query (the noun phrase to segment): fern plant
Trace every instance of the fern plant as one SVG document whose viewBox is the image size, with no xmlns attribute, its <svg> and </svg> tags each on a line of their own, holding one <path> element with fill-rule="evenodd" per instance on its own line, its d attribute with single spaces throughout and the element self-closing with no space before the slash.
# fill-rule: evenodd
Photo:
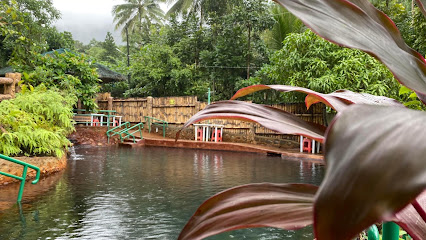
<svg viewBox="0 0 426 240">
<path fill-rule="evenodd" d="M 77 99 L 75 95 L 47 89 L 44 85 L 34 88 L 24 86 L 22 92 L 18 94 L 15 99 L 0 102 L 0 153 L 11 156 L 25 155 L 30 156 L 34 155 L 41 156 L 62 156 L 70 143 L 66 136 L 72 132 L 74 128 L 71 122 L 72 116 L 72 108 Z"/>
</svg>

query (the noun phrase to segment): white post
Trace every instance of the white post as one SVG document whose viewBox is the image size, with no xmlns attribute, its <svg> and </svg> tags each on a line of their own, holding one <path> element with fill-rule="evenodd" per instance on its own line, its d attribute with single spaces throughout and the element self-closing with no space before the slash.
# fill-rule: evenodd
<svg viewBox="0 0 426 240">
<path fill-rule="evenodd" d="M 314 155 L 315 151 L 315 140 L 312 140 L 312 152 Z"/>
<path fill-rule="evenodd" d="M 300 135 L 300 152 L 303 152 L 303 137 L 304 136 Z"/>
<path fill-rule="evenodd" d="M 221 136 L 222 140 L 221 140 L 223 143 L 223 125 L 221 128 Z"/>
<path fill-rule="evenodd" d="M 215 133 L 214 131 L 215 137 L 215 142 L 217 142 L 217 137 L 218 133 L 217 130 L 217 126 L 215 126 Z"/>
<path fill-rule="evenodd" d="M 100 118 L 101 122 L 101 126 L 103 126 L 103 115 L 101 115 Z"/>
<path fill-rule="evenodd" d="M 198 130 L 198 126 L 197 125 L 193 125 L 195 126 L 195 141 L 197 141 L 197 136 L 198 132 L 197 134 Z"/>
<path fill-rule="evenodd" d="M 93 126 L 93 115 L 91 113 L 91 126 Z"/>
</svg>

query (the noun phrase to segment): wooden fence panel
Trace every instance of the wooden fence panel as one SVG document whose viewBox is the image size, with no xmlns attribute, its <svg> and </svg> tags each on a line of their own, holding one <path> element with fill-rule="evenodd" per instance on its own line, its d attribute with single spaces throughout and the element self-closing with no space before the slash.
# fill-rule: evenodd
<svg viewBox="0 0 426 240">
<path fill-rule="evenodd" d="M 180 125 L 186 122 L 195 114 L 206 107 L 207 103 L 197 101 L 197 97 L 193 96 L 186 96 L 182 97 L 140 98 L 118 99 L 113 99 L 113 103 L 112 109 L 117 111 L 116 115 L 123 116 L 123 121 L 136 122 L 144 122 L 144 116 L 150 116 L 167 121 L 170 124 Z M 222 119 L 205 120 L 201 123 L 212 123 L 224 125 L 224 127 L 228 133 L 232 133 L 245 135 L 254 134 L 261 136 L 290 139 L 297 141 L 298 136 L 294 136 L 281 134 L 263 127 L 260 124 L 238 120 Z M 285 104 L 274 104 L 273 107 L 292 113 L 306 121 L 324 125 L 324 114 L 325 108 L 323 104 L 316 104 L 307 109 L 304 103 L 289 103 Z M 98 105 L 100 109 L 108 109 L 108 95 L 104 95 L 98 99 Z"/>
<path fill-rule="evenodd" d="M 107 110 L 108 108 L 108 101 L 106 100 L 98 100 L 98 105 L 99 109 L 103 110 Z"/>
<path fill-rule="evenodd" d="M 131 98 L 127 99 L 114 99 L 112 105 L 112 110 L 116 110 L 116 115 L 123 116 L 122 121 L 135 122 L 140 122 L 144 120 L 143 118 L 146 114 L 146 110 L 147 100 L 142 98 Z M 103 107 L 104 105 L 104 101 L 99 101 L 100 104 L 101 102 Z M 107 106 L 106 108 L 103 109 L 107 109 Z"/>
<path fill-rule="evenodd" d="M 153 117 L 164 120 L 170 123 L 176 124 L 180 124 L 184 123 L 190 119 L 199 109 L 196 109 L 199 104 L 197 100 L 197 97 L 193 96 L 185 96 L 183 97 L 171 97 L 153 98 L 153 107 L 152 105 L 153 113 Z"/>
</svg>

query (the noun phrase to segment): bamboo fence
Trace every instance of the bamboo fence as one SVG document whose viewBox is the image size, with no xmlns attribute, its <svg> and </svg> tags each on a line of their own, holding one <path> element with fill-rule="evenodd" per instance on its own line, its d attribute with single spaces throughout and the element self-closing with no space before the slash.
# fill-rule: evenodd
<svg viewBox="0 0 426 240">
<path fill-rule="evenodd" d="M 122 116 L 123 121 L 134 122 L 145 122 L 144 116 L 148 116 L 163 120 L 173 125 L 182 125 L 187 121 L 195 114 L 206 107 L 207 103 L 198 101 L 196 96 L 170 97 L 164 97 L 154 98 L 150 97 L 144 98 L 138 98 L 120 99 L 112 98 L 108 93 L 99 95 L 97 100 L 99 108 L 103 110 L 113 110 L 117 111 L 116 115 Z M 297 138 L 290 136 L 281 134 L 263 127 L 256 123 L 225 119 L 210 120 L 211 123 L 220 124 L 224 125 L 227 133 L 240 134 L 255 134 L 260 136 L 275 137 L 297 140 Z M 296 115 L 306 121 L 324 125 L 325 108 L 323 104 L 315 104 L 308 110 L 303 103 L 289 103 L 285 104 L 274 104 L 273 107 L 278 108 Z"/>
</svg>

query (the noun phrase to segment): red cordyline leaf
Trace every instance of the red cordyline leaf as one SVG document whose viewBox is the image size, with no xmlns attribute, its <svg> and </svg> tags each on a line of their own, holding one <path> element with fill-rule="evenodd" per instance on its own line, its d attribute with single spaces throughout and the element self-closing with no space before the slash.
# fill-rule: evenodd
<svg viewBox="0 0 426 240">
<path fill-rule="evenodd" d="M 378 105 L 389 106 L 404 107 L 404 105 L 393 99 L 381 96 L 375 96 L 370 94 L 364 93 L 357 93 L 347 90 L 339 90 L 329 94 L 325 94 L 314 91 L 306 88 L 283 85 L 254 85 L 239 90 L 231 99 L 235 99 L 255 92 L 263 90 L 270 89 L 276 90 L 282 92 L 290 92 L 295 91 L 307 94 L 305 101 L 307 108 L 316 103 L 321 102 L 331 107 L 337 111 L 341 111 L 348 107 L 349 105 L 354 104 L 361 104 Z"/>
<path fill-rule="evenodd" d="M 298 229 L 312 224 L 312 211 L 314 196 L 317 191 L 318 187 L 307 184 L 279 184 L 264 183 L 260 184 L 253 184 L 241 186 L 229 189 L 214 196 L 204 202 L 198 209 L 186 225 L 179 236 L 178 240 L 188 239 L 193 240 L 202 239 L 222 232 L 245 228 L 264 227 L 273 227 L 291 230 Z"/>
<path fill-rule="evenodd" d="M 410 204 L 402 210 L 396 214 L 394 221 L 399 225 L 405 230 L 406 230 L 409 235 L 415 239 L 421 240 L 426 239 L 426 221 L 419 213 L 413 205 L 414 204 Z M 424 213 L 426 212 L 426 190 L 421 195 L 416 198 L 416 200 L 419 204 L 422 209 L 421 211 Z"/>
<path fill-rule="evenodd" d="M 426 18 L 426 0 L 416 0 L 417 4 L 421 10 L 422 12 L 425 16 Z"/>
<path fill-rule="evenodd" d="M 426 129 L 423 125 L 426 121 L 426 113 L 402 108 L 373 106 L 367 105 L 352 105 L 338 115 L 328 129 L 325 144 L 325 156 L 327 167 L 327 171 L 316 198 L 314 209 L 314 227 L 317 240 L 341 240 L 350 239 L 367 227 L 382 220 L 387 220 L 410 203 L 422 192 L 426 189 L 426 172 L 425 163 L 426 149 L 422 145 L 426 140 Z"/>
<path fill-rule="evenodd" d="M 421 55 L 407 46 L 403 40 L 396 26 L 385 14 L 378 10 L 367 0 L 318 0 L 314 1 L 296 0 L 274 0 L 299 18 L 310 28 L 320 36 L 330 41 L 347 47 L 359 49 L 369 53 L 374 56 L 387 66 L 400 83 L 417 92 L 419 98 L 424 102 L 426 101 L 426 61 Z M 418 0 L 419 5 L 425 2 Z"/>
<path fill-rule="evenodd" d="M 201 111 L 196 114 L 188 120 L 182 128 L 182 129 L 192 124 L 203 120 L 212 119 L 235 119 L 247 121 L 254 121 L 270 129 L 284 134 L 301 135 L 313 139 L 322 143 L 324 140 L 325 127 L 323 126 L 307 122 L 288 112 L 268 106 L 255 104 L 246 102 L 236 101 L 228 100 L 230 101 L 222 101 L 211 104 Z M 180 130 L 175 137 L 178 139 L 180 134 Z"/>
</svg>

